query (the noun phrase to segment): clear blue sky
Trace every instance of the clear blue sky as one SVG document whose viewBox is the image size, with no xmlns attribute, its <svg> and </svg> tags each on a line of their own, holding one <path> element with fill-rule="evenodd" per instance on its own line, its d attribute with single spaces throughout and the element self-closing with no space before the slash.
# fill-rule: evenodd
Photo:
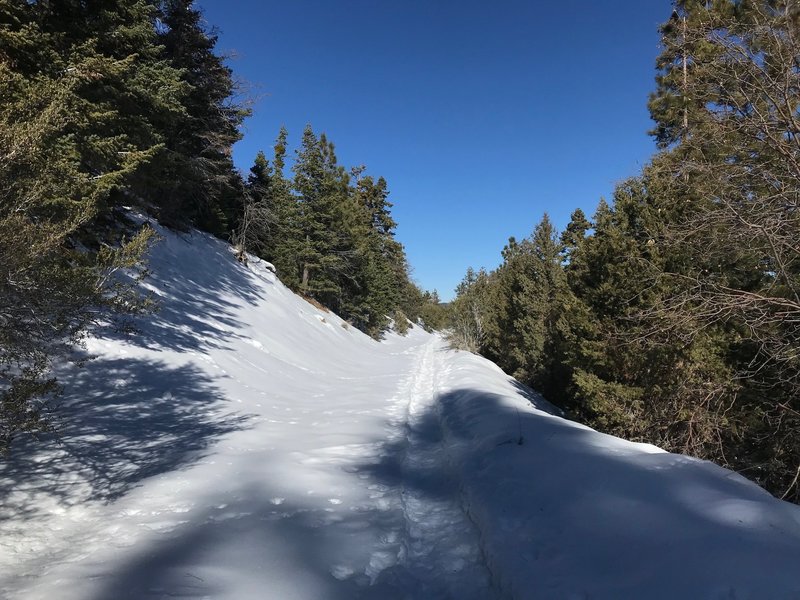
<svg viewBox="0 0 800 600">
<path fill-rule="evenodd" d="M 415 278 L 425 289 L 436 289 L 447 300 L 468 266 L 495 268 L 508 236 L 526 237 L 546 210 L 561 229 L 576 206 L 591 214 L 601 196 L 610 197 L 615 183 L 638 172 L 654 151 L 646 102 L 654 83 L 654 62 L 659 50 L 657 26 L 671 15 L 670 0 L 561 0 L 555 3 L 526 0 L 339 0 L 244 1 L 200 0 L 209 24 L 220 28 L 219 50 L 237 55 L 230 65 L 260 98 L 235 151 L 236 164 L 246 171 L 259 148 L 269 153 L 281 124 L 289 129 L 291 146 L 295 148 L 306 122 L 335 142 L 339 159 L 347 167 L 364 163 L 372 175 L 383 175 L 389 184 L 400 241 L 405 245 Z"/>
</svg>

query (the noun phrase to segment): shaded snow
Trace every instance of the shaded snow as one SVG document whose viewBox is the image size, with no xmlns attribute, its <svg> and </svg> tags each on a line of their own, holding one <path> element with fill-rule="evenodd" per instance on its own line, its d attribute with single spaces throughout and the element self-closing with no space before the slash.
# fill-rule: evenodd
<svg viewBox="0 0 800 600">
<path fill-rule="evenodd" d="M 239 265 L 227 245 L 199 233 L 183 237 L 162 230 L 146 286 L 161 299 L 161 312 L 140 323 L 141 333 L 129 339 L 101 329 L 88 343 L 95 358 L 82 368 L 62 370 L 70 392 L 62 406 L 63 434 L 59 445 L 20 447 L 0 468 L 0 596 L 11 599 L 222 598 L 252 599 L 447 598 L 800 598 L 800 508 L 777 500 L 739 476 L 711 464 L 606 436 L 559 418 L 545 402 L 480 357 L 449 351 L 442 340 L 414 328 L 406 339 L 391 335 L 380 344 L 290 293 L 261 260 Z"/>
<path fill-rule="evenodd" d="M 665 452 L 651 445 L 627 442 L 551 415 L 548 403 L 513 380 L 495 376 L 495 365 L 480 357 L 462 353 L 450 357 L 439 397 L 448 449 L 458 465 L 465 494 L 464 505 L 482 533 L 490 567 L 499 585 L 516 598 L 666 599 L 687 598 L 730 599 L 800 599 L 800 507 L 778 500 L 740 475 L 705 461 Z"/>
<path fill-rule="evenodd" d="M 81 369 L 65 369 L 62 375 L 70 391 L 61 410 L 64 429 L 60 445 L 19 447 L 10 462 L 0 465 L 0 595 L 4 598 L 96 599 L 189 597 L 194 598 L 493 598 L 476 531 L 460 509 L 458 489 L 439 460 L 441 437 L 418 417 L 430 409 L 435 397 L 433 363 L 426 359 L 437 340 L 416 328 L 408 339 L 395 336 L 380 344 L 289 292 L 262 261 L 252 260 L 247 268 L 234 261 L 228 246 L 203 234 L 180 236 L 160 230 L 163 239 L 153 254 L 147 288 L 159 296 L 161 312 L 139 324 L 142 333 L 129 339 L 105 330 L 89 341 L 89 351 L 97 357 Z"/>
</svg>

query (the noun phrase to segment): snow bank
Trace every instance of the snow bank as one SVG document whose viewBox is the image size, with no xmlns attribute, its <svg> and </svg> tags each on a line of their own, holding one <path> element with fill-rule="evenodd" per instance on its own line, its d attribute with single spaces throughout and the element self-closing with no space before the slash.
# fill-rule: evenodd
<svg viewBox="0 0 800 600">
<path fill-rule="evenodd" d="M 415 327 L 406 338 L 392 333 L 380 344 L 285 289 L 269 265 L 252 257 L 246 267 L 235 260 L 229 245 L 197 232 L 183 236 L 159 228 L 162 239 L 152 252 L 151 275 L 144 284 L 160 301 L 160 312 L 139 321 L 140 333 L 130 338 L 102 328 L 87 340 L 92 359 L 81 368 L 65 365 L 60 374 L 68 390 L 59 413 L 64 421 L 60 438 L 44 444 L 20 445 L 9 459 L 0 461 L 0 597 L 12 600 L 95 600 L 185 597 L 219 600 L 436 599 L 482 600 L 505 597 L 547 599 L 800 598 L 800 508 L 779 501 L 739 476 L 710 464 L 606 436 L 557 417 L 551 406 L 480 357 L 448 350 L 444 341 Z"/>
<path fill-rule="evenodd" d="M 666 452 L 650 445 L 631 443 L 554 416 L 546 402 L 499 372 L 494 364 L 474 355 L 459 353 L 451 359 L 439 404 L 453 461 L 460 470 L 465 508 L 480 529 L 489 567 L 501 588 L 516 598 L 667 599 L 687 598 L 732 599 L 800 599 L 800 507 L 778 500 L 740 475 L 707 462 Z"/>
</svg>

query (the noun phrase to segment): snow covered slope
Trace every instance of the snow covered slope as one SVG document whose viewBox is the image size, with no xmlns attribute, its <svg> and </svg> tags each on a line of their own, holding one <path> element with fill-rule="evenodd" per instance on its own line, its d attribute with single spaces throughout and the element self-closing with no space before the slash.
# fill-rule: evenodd
<svg viewBox="0 0 800 600">
<path fill-rule="evenodd" d="M 161 230 L 162 240 L 153 253 L 147 286 L 161 298 L 162 311 L 140 324 L 141 334 L 128 338 L 102 330 L 88 344 L 96 359 L 61 374 L 70 391 L 62 406 L 63 432 L 60 443 L 17 448 L 11 459 L 0 464 L 0 597 L 11 599 L 212 598 L 216 599 L 485 598 L 800 598 L 800 508 L 779 501 L 737 475 L 710 464 L 609 437 L 551 415 L 545 402 L 480 357 L 448 350 L 443 340 L 414 328 L 406 339 L 393 335 L 379 344 L 289 292 L 261 261 L 238 265 L 227 245 L 199 233 L 181 236 Z"/>
</svg>

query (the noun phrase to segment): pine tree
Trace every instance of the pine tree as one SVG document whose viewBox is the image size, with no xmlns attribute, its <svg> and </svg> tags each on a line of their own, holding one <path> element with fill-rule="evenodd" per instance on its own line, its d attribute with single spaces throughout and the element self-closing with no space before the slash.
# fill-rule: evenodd
<svg viewBox="0 0 800 600">
<path fill-rule="evenodd" d="M 59 389 L 49 370 L 54 358 L 68 356 L 70 347 L 79 341 L 101 307 L 119 310 L 131 306 L 132 290 L 115 284 L 111 274 L 121 266 L 133 268 L 147 245 L 148 231 L 115 248 L 97 225 L 111 217 L 111 207 L 130 198 L 145 166 L 160 152 L 159 116 L 176 112 L 171 107 L 183 91 L 177 72 L 160 59 L 153 26 L 153 12 L 147 1 L 121 0 L 95 7 L 76 2 L 43 3 L 11 2 L 0 5 L 0 182 L 0 388 L 0 450 L 5 450 L 20 433 L 46 430 L 46 400 Z"/>
<path fill-rule="evenodd" d="M 797 123 L 800 89 L 796 58 L 800 53 L 797 6 L 792 2 L 758 0 L 747 2 L 728 0 L 709 3 L 688 0 L 676 3 L 676 14 L 661 30 L 664 49 L 659 61 L 660 72 L 650 106 L 657 141 L 666 151 L 653 162 L 664 194 L 684 207 L 683 214 L 668 222 L 661 245 L 686 260 L 665 270 L 662 279 L 668 279 L 674 291 L 665 297 L 663 309 L 654 315 L 654 329 L 670 331 L 696 345 L 712 330 L 722 337 L 714 344 L 742 388 L 730 400 L 726 420 L 736 422 L 737 434 L 725 433 L 717 446 L 731 445 L 725 455 L 738 457 L 737 469 L 759 464 L 763 480 L 772 490 L 800 498 L 797 461 L 798 447 L 800 380 L 800 362 L 794 349 L 800 344 L 800 251 L 796 242 L 800 234 L 800 218 L 794 208 L 800 197 L 800 153 Z M 754 438 L 769 440 L 770 444 L 752 445 Z"/>
<path fill-rule="evenodd" d="M 338 166 L 332 146 L 327 140 L 317 138 L 310 126 L 306 126 L 294 166 L 294 188 L 298 195 L 300 229 L 302 233 L 299 256 L 301 269 L 300 291 L 334 309 L 338 303 L 340 291 L 340 277 L 347 267 L 346 257 L 341 251 L 343 224 L 341 220 L 341 208 L 347 196 L 347 185 L 346 176 Z"/>
<path fill-rule="evenodd" d="M 481 352 L 487 340 L 486 329 L 486 323 L 491 306 L 490 294 L 492 283 L 490 275 L 483 269 L 476 271 L 470 266 L 456 289 L 456 297 L 451 304 L 450 317 L 450 341 L 458 348 L 474 352 Z"/>
<path fill-rule="evenodd" d="M 236 218 L 242 211 L 243 183 L 232 163 L 231 148 L 241 137 L 239 128 L 251 111 L 233 99 L 238 91 L 231 70 L 214 50 L 218 36 L 204 27 L 201 13 L 192 0 L 163 0 L 160 4 L 161 41 L 170 64 L 182 73 L 182 79 L 188 87 L 188 92 L 182 103 L 185 108 L 185 114 L 167 124 L 166 151 L 159 161 L 159 169 L 152 177 L 161 179 L 162 183 L 152 200 L 161 210 L 162 218 L 174 224 L 191 222 L 218 235 L 227 235 L 235 225 Z"/>
<path fill-rule="evenodd" d="M 565 229 L 561 234 L 560 239 L 564 260 L 569 264 L 572 255 L 580 244 L 584 239 L 588 230 L 591 229 L 591 224 L 582 210 L 578 208 L 571 214 L 570 221 Z"/>
<path fill-rule="evenodd" d="M 335 311 L 357 327 L 375 337 L 380 337 L 393 314 L 402 308 L 411 316 L 417 317 L 423 301 L 417 301 L 423 294 L 408 280 L 408 267 L 404 249 L 394 238 L 395 222 L 392 217 L 387 180 L 365 175 L 363 166 L 352 169 L 349 175 L 338 162 L 334 146 L 324 134 L 317 137 L 309 125 L 305 130 L 293 169 L 294 178 L 290 183 L 284 176 L 287 133 L 283 127 L 276 141 L 272 166 L 262 152 L 257 156 L 247 182 L 248 204 L 243 215 L 251 214 L 261 204 L 270 217 L 263 219 L 268 233 L 254 251 L 275 265 L 284 283 Z"/>
<path fill-rule="evenodd" d="M 300 282 L 298 273 L 300 269 L 298 259 L 300 244 L 303 237 L 300 227 L 298 202 L 291 192 L 291 183 L 284 175 L 285 161 L 288 134 L 286 128 L 282 126 L 273 147 L 273 171 L 270 182 L 271 197 L 270 205 L 274 218 L 274 233 L 271 237 L 269 248 L 266 258 L 273 263 L 285 284 L 294 289 L 298 289 Z"/>
<path fill-rule="evenodd" d="M 620 338 L 619 329 L 625 327 L 628 312 L 641 288 L 643 278 L 640 274 L 642 267 L 637 261 L 636 234 L 627 228 L 628 223 L 617 209 L 617 203 L 623 204 L 625 190 L 642 190 L 632 181 L 618 187 L 613 208 L 601 199 L 593 219 L 594 233 L 585 237 L 573 248 L 567 273 L 570 287 L 577 300 L 572 312 L 567 317 L 571 330 L 576 333 L 574 345 L 567 354 L 572 373 L 569 405 L 594 426 L 604 431 L 636 439 L 641 437 L 643 387 L 635 376 L 638 371 L 635 361 L 638 355 L 631 353 Z"/>
<path fill-rule="evenodd" d="M 395 223 L 391 216 L 387 182 L 381 176 L 376 182 L 371 176 L 361 177 L 360 170 L 356 170 L 355 201 L 354 213 L 356 220 L 352 232 L 352 237 L 356 243 L 356 253 L 359 269 L 358 275 L 354 280 L 357 292 L 353 299 L 359 313 L 360 327 L 373 336 L 378 336 L 386 328 L 388 317 L 400 304 L 404 289 L 407 284 L 407 270 L 403 248 L 394 238 Z"/>
<path fill-rule="evenodd" d="M 510 352 L 517 362 L 516 376 L 546 393 L 552 389 L 551 379 L 554 374 L 552 370 L 556 358 L 552 353 L 554 330 L 558 320 L 561 296 L 566 284 L 561 266 L 560 245 L 557 241 L 556 231 L 546 213 L 530 238 L 523 243 L 521 252 L 511 264 L 511 268 L 519 271 L 515 275 L 516 284 L 512 288 L 509 304 L 510 329 L 514 332 L 510 340 Z"/>
<path fill-rule="evenodd" d="M 275 216 L 271 208 L 271 198 L 273 194 L 271 187 L 271 168 L 263 151 L 259 151 L 251 168 L 246 184 L 242 213 L 238 219 L 238 226 L 232 240 L 237 251 L 237 256 L 240 261 L 246 261 L 246 252 L 252 253 L 263 257 L 271 254 L 271 246 L 274 236 Z"/>
</svg>

